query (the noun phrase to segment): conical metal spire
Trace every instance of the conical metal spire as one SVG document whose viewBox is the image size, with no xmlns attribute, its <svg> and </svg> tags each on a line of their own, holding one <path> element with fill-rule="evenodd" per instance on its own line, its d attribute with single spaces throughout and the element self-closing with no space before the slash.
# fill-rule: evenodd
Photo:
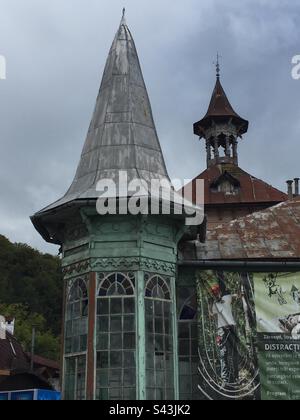
<svg viewBox="0 0 300 420">
<path fill-rule="evenodd" d="M 121 23 L 110 50 L 94 112 L 75 178 L 69 190 L 62 199 L 42 211 L 47 211 L 72 201 L 80 199 L 93 199 L 99 196 L 96 190 L 97 182 L 103 179 L 110 179 L 118 183 L 119 171 L 127 171 L 129 181 L 133 179 L 141 179 L 149 183 L 153 178 L 157 179 L 168 178 L 167 172 L 153 118 L 150 102 L 144 81 L 134 40 L 126 23 L 124 8 Z"/>
<path fill-rule="evenodd" d="M 202 137 L 204 132 L 213 122 L 217 123 L 219 121 L 223 123 L 225 122 L 232 121 L 237 127 L 240 136 L 241 135 L 247 132 L 249 123 L 244 119 L 239 116 L 234 110 L 224 90 L 220 80 L 220 70 L 219 55 L 218 57 L 218 61 L 216 65 L 217 71 L 217 78 L 215 86 L 206 115 L 203 119 L 194 124 L 194 133 Z"/>
</svg>

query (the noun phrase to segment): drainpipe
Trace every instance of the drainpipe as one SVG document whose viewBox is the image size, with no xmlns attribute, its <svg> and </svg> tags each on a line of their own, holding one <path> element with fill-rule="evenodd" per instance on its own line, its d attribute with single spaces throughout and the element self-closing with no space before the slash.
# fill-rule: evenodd
<svg viewBox="0 0 300 420">
<path fill-rule="evenodd" d="M 295 195 L 296 197 L 299 196 L 299 184 L 300 178 L 296 178 L 294 179 L 295 185 Z"/>
<path fill-rule="evenodd" d="M 287 181 L 288 189 L 288 194 L 289 200 L 292 200 L 293 198 L 293 180 L 289 180 Z"/>
</svg>

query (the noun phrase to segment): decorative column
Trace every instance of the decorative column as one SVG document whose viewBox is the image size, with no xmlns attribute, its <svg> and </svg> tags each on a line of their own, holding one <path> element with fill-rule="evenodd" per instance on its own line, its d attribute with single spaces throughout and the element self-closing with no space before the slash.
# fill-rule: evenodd
<svg viewBox="0 0 300 420">
<path fill-rule="evenodd" d="M 226 157 L 230 157 L 231 156 L 230 149 L 230 139 L 228 135 L 226 136 L 226 140 L 225 153 Z"/>
<path fill-rule="evenodd" d="M 211 150 L 211 143 L 209 139 L 207 139 L 206 142 L 207 158 L 207 167 L 209 167 L 212 159 Z"/>
<path fill-rule="evenodd" d="M 233 156 L 234 162 L 237 166 L 238 164 L 238 150 L 237 152 L 238 146 L 238 142 L 236 138 L 234 138 L 233 143 Z"/>
<path fill-rule="evenodd" d="M 217 159 L 219 156 L 219 144 L 217 136 L 214 140 L 214 150 L 215 158 Z"/>
</svg>

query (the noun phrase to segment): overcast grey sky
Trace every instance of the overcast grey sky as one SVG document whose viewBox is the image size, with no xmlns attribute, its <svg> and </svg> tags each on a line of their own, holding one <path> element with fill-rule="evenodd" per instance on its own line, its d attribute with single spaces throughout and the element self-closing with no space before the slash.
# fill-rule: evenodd
<svg viewBox="0 0 300 420">
<path fill-rule="evenodd" d="M 25 242 L 43 251 L 56 252 L 57 248 L 44 243 L 31 224 L 29 216 L 63 195 L 73 179 L 92 113 L 109 49 L 120 21 L 123 6 L 127 7 L 127 21 L 135 39 L 170 177 L 192 178 L 205 169 L 205 148 L 193 134 L 192 124 L 205 114 L 215 82 L 213 62 L 217 51 L 221 54 L 223 86 L 234 108 L 241 116 L 250 120 L 250 128 L 239 150 L 241 168 L 285 191 L 285 180 L 299 176 L 300 126 L 300 82 L 291 78 L 291 58 L 300 52 L 300 3 L 289 0 L 148 0 L 0 0 L 0 54 L 5 56 L 7 61 L 7 81 L 0 81 L 0 190 L 0 232 L 13 241 Z"/>
</svg>

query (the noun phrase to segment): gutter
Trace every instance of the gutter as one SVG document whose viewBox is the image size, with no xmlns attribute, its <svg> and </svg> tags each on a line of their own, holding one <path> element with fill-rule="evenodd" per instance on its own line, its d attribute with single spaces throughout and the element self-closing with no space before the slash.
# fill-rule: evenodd
<svg viewBox="0 0 300 420">
<path fill-rule="evenodd" d="M 241 269 L 245 271 L 249 269 L 255 270 L 260 269 L 264 271 L 273 271 L 278 269 L 280 271 L 300 271 L 300 258 L 299 260 L 293 261 L 241 261 L 219 260 L 197 260 L 199 261 L 193 260 L 179 261 L 178 264 L 179 267 L 187 267 L 203 269 L 212 269 L 216 268 L 227 269 Z"/>
</svg>

